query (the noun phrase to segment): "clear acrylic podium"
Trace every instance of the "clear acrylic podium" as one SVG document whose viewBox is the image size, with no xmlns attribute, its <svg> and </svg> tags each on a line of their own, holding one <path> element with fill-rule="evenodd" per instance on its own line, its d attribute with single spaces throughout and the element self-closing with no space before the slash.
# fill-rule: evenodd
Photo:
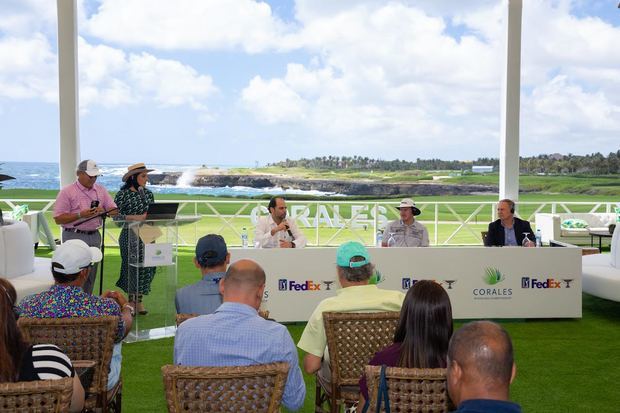
<svg viewBox="0 0 620 413">
<path fill-rule="evenodd" d="M 198 221 L 199 217 L 187 216 L 174 219 L 153 219 L 141 221 L 123 221 L 128 234 L 128 258 L 126 263 L 129 276 L 129 294 L 137 294 L 143 292 L 142 301 L 148 313 L 142 316 L 136 311 L 131 330 L 125 339 L 126 343 L 174 336 L 176 329 L 176 319 L 175 296 L 177 285 L 178 226 Z M 151 276 L 150 291 L 145 290 Z"/>
</svg>

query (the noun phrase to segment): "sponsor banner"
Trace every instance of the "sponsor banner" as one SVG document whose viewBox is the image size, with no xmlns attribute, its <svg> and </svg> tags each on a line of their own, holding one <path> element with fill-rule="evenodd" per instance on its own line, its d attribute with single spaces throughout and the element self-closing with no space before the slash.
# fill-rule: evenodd
<svg viewBox="0 0 620 413">
<path fill-rule="evenodd" d="M 574 248 L 512 248 L 452 247 L 448 248 L 370 248 L 371 260 L 377 270 L 373 278 L 378 288 L 405 292 L 421 279 L 432 280 L 442 286 L 450 296 L 454 319 L 504 318 L 581 318 L 581 250 Z M 337 277 L 335 262 L 336 248 L 308 248 L 291 250 L 281 249 L 230 249 L 233 261 L 243 258 L 255 259 L 265 269 L 267 276 L 268 301 L 263 303 L 263 308 L 270 311 L 270 317 L 282 322 L 306 321 L 321 300 L 336 296 L 340 286 Z"/>
</svg>

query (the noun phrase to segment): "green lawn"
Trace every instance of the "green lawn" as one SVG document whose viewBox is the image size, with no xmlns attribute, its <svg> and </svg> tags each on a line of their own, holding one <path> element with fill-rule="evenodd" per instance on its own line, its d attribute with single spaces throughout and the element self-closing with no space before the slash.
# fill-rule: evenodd
<svg viewBox="0 0 620 413">
<path fill-rule="evenodd" d="M 583 318 L 572 320 L 532 320 L 500 321 L 510 333 L 514 342 L 518 373 L 512 389 L 512 398 L 524 406 L 524 411 L 539 412 L 615 412 L 620 401 L 620 392 L 616 391 L 613 385 L 620 381 L 620 353 L 617 346 L 620 341 L 620 304 L 583 294 Z M 123 410 L 130 412 L 164 412 L 166 408 L 160 371 L 161 366 L 172 362 L 173 338 L 145 342 L 123 344 Z M 191 262 L 192 248 L 181 248 L 179 252 L 179 285 L 186 285 L 198 279 L 198 274 Z M 105 283 L 106 288 L 112 288 L 117 276 L 120 262 L 118 248 L 107 248 L 106 252 Z M 303 412 L 313 412 L 314 378 L 305 375 L 307 394 Z M 161 303 L 151 301 L 147 303 L 152 313 L 145 317 L 153 324 L 161 323 L 162 319 L 155 315 L 162 312 Z M 287 325 L 296 343 L 304 327 L 303 323 Z M 38 255 L 49 256 L 47 249 L 39 249 Z"/>
</svg>

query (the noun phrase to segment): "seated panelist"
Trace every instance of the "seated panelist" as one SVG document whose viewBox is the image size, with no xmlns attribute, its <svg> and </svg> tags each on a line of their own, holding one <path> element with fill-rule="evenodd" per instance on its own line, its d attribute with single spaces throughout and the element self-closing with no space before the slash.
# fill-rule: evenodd
<svg viewBox="0 0 620 413">
<path fill-rule="evenodd" d="M 484 242 L 485 246 L 521 246 L 532 247 L 536 245 L 533 241 L 534 235 L 529 222 L 518 218 L 514 216 L 515 208 L 515 202 L 509 199 L 503 199 L 498 202 L 497 209 L 497 214 L 499 218 L 495 221 L 490 223 L 488 227 L 488 232 Z"/>
</svg>

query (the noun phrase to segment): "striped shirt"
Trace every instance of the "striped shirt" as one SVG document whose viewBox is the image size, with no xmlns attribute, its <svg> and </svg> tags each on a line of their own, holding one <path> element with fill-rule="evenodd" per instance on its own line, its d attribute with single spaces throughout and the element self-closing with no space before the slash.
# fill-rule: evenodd
<svg viewBox="0 0 620 413">
<path fill-rule="evenodd" d="M 38 344 L 30 347 L 24 356 L 21 363 L 19 380 L 22 381 L 47 380 L 61 379 L 67 377 L 73 377 L 75 373 L 71 362 L 67 355 L 56 346 L 51 344 Z"/>
<path fill-rule="evenodd" d="M 65 186 L 59 193 L 55 202 L 53 217 L 55 218 L 66 213 L 77 213 L 90 207 L 92 201 L 99 201 L 99 206 L 107 210 L 117 207 L 110 195 L 104 187 L 95 183 L 92 188 L 87 188 L 77 181 L 72 184 Z M 101 225 L 101 218 L 97 218 L 78 226 L 81 231 L 90 231 L 98 229 Z M 82 220 L 77 221 L 62 225 L 65 228 L 74 228 L 75 224 Z"/>
</svg>

